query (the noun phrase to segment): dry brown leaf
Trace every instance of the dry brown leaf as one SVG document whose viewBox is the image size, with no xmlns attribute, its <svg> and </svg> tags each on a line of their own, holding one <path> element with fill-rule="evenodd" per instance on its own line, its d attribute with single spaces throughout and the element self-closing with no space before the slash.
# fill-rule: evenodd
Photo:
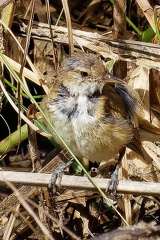
<svg viewBox="0 0 160 240">
<path fill-rule="evenodd" d="M 128 83 L 131 87 L 137 91 L 144 105 L 144 116 L 146 120 L 150 121 L 150 110 L 149 93 L 149 69 L 144 67 L 138 66 L 129 72 Z"/>
</svg>

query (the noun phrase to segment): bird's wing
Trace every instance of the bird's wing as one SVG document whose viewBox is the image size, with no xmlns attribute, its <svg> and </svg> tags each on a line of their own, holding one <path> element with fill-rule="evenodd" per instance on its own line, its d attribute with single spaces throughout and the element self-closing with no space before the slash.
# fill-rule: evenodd
<svg viewBox="0 0 160 240">
<path fill-rule="evenodd" d="M 108 115 L 112 115 L 113 117 L 120 118 L 129 119 L 133 126 L 134 127 L 138 127 L 138 119 L 139 103 L 138 101 L 132 93 L 131 95 L 131 92 L 127 85 L 113 85 L 107 84 L 104 86 L 103 93 L 106 97 L 106 112 Z"/>
<path fill-rule="evenodd" d="M 106 113 L 111 116 L 115 118 L 121 118 L 128 119 L 130 123 L 132 126 L 133 137 L 132 139 L 127 145 L 130 149 L 136 152 L 144 158 L 144 153 L 143 148 L 141 142 L 139 131 L 139 115 L 141 111 L 141 105 L 139 100 L 135 92 L 131 93 L 131 91 L 129 87 L 124 85 L 120 85 L 118 86 L 106 84 L 104 88 L 103 93 L 106 97 Z"/>
</svg>

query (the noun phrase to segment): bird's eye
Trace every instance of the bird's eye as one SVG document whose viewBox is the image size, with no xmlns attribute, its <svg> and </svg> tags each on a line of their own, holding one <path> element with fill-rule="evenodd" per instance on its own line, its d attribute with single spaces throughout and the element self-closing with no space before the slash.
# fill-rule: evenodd
<svg viewBox="0 0 160 240">
<path fill-rule="evenodd" d="M 88 75 L 88 73 L 83 71 L 81 71 L 81 76 L 83 77 L 87 77 Z"/>
</svg>

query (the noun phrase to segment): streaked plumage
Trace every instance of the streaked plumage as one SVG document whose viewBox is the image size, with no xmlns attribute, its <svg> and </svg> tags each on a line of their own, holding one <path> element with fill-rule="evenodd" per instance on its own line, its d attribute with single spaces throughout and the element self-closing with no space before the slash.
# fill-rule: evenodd
<svg viewBox="0 0 160 240">
<path fill-rule="evenodd" d="M 86 157 L 93 162 L 107 161 L 109 159 L 116 156 L 124 146 L 129 145 L 137 150 L 141 146 L 138 137 L 134 135 L 136 133 L 142 118 L 142 109 L 138 99 L 137 93 L 129 88 L 124 82 L 117 80 L 111 78 L 101 60 L 98 59 L 95 55 L 83 53 L 84 54 L 76 54 L 63 61 L 61 68 L 55 79 L 53 87 L 49 95 L 46 96 L 42 101 L 41 106 L 45 113 L 64 140 L 78 158 Z M 58 143 L 62 145 L 60 141 L 53 132 L 53 136 Z M 46 122 L 47 127 L 51 130 Z"/>
</svg>

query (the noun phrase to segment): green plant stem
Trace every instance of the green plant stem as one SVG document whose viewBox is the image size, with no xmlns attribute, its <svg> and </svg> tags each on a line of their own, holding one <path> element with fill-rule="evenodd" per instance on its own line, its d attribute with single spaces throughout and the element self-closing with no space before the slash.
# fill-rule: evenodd
<svg viewBox="0 0 160 240">
<path fill-rule="evenodd" d="M 4 77 L 4 82 L 15 91 L 18 92 L 18 89 L 6 79 Z M 43 98 L 43 95 L 39 95 L 37 96 L 33 96 L 34 99 L 39 99 Z M 25 93 L 21 92 L 20 93 L 21 95 L 26 98 L 29 99 L 29 98 Z"/>
<path fill-rule="evenodd" d="M 34 120 L 34 124 L 42 131 L 46 133 L 50 134 L 47 128 L 44 126 L 43 121 L 44 120 Z M 52 137 L 47 137 L 50 142 L 58 149 L 61 150 L 61 148 L 55 141 Z M 14 102 L 18 103 L 18 100 L 13 96 L 9 93 L 8 93 L 11 98 Z M 20 104 L 21 109 L 26 112 L 27 112 L 27 108 L 22 104 Z M 24 137 L 22 137 L 22 141 L 26 139 L 28 136 L 28 134 L 26 134 L 26 138 Z M 18 143 L 18 141 L 15 141 L 15 145 L 11 145 L 13 146 L 11 148 L 16 146 Z M 17 134 L 16 133 L 18 130 L 13 133 Z M 23 131 L 25 130 L 23 129 L 22 129 Z M 9 138 L 9 137 L 10 136 L 6 137 Z M 0 152 L 1 154 L 1 149 Z M 1 145 L 1 141 L 0 143 Z M 28 99 L 28 96 L 27 97 Z"/>
<path fill-rule="evenodd" d="M 126 20 L 129 25 L 135 30 L 135 33 L 136 31 L 138 35 L 141 36 L 143 32 L 139 30 L 133 22 L 126 16 Z"/>
<path fill-rule="evenodd" d="M 64 11 L 63 7 L 60 13 L 56 23 L 55 26 L 58 26 L 58 24 Z"/>
<path fill-rule="evenodd" d="M 17 138 L 19 142 L 21 142 L 25 140 L 26 138 L 27 140 L 28 134 L 28 128 L 26 123 L 25 125 L 24 125 L 16 131 L 11 134 L 0 142 L 0 153 L 2 154 L 7 151 L 11 149 L 17 145 Z M 20 136 L 20 140 L 19 138 Z"/>
</svg>

